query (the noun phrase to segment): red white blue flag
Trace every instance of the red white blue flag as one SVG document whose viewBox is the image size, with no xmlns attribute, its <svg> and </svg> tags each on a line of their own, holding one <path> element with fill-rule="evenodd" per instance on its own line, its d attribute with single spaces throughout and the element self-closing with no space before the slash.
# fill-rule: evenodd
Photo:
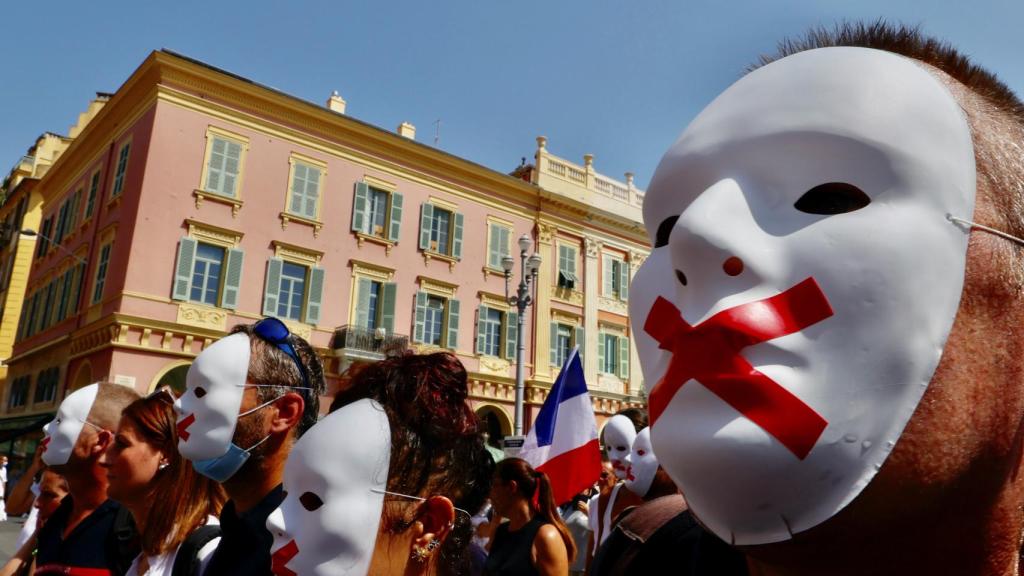
<svg viewBox="0 0 1024 576">
<path fill-rule="evenodd" d="M 555 501 L 559 505 L 569 501 L 575 495 L 594 484 L 600 476 L 601 462 L 597 428 L 578 350 L 574 349 L 562 369 L 524 442 L 520 456 L 536 469 L 544 472 L 550 477 Z"/>
</svg>

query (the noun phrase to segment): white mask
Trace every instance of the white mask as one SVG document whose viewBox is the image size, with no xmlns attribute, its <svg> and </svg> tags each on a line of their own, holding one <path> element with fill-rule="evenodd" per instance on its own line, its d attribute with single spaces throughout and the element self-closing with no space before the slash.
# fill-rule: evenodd
<svg viewBox="0 0 1024 576">
<path fill-rule="evenodd" d="M 371 399 L 362 399 L 330 413 L 311 428 L 296 442 L 287 462 L 284 474 L 284 490 L 288 493 L 281 505 L 267 518 L 267 528 L 273 536 L 272 563 L 274 573 L 279 576 L 329 576 L 366 574 L 372 558 L 382 511 L 389 468 L 391 441 L 389 421 L 382 407 Z"/>
<path fill-rule="evenodd" d="M 631 447 L 637 435 L 634 424 L 628 417 L 621 415 L 614 415 L 606 423 L 603 430 L 603 437 L 609 460 L 612 465 L 614 473 L 618 479 L 625 480 L 627 471 L 626 459 L 628 459 Z"/>
<path fill-rule="evenodd" d="M 651 445 L 650 434 L 650 427 L 641 430 L 636 436 L 629 454 L 626 459 L 628 467 L 628 474 L 625 483 L 626 488 L 641 498 L 645 497 L 649 490 L 659 467 L 659 463 Z"/>
<path fill-rule="evenodd" d="M 235 333 L 219 340 L 200 353 L 189 369 L 186 378 L 186 392 L 174 403 L 178 416 L 178 449 L 187 460 L 204 461 L 225 455 L 231 445 L 246 385 L 250 355 L 249 337 L 243 333 Z"/>
<path fill-rule="evenodd" d="M 665 239 L 639 270 L 631 291 L 630 313 L 650 401 L 652 441 L 661 462 L 704 525 L 728 543 L 757 544 L 781 541 L 829 519 L 858 495 L 882 466 L 930 382 L 957 310 L 963 282 L 968 232 L 947 219 L 947 214 L 970 219 L 974 208 L 975 166 L 971 136 L 964 114 L 946 87 L 914 61 L 885 52 L 858 48 L 827 48 L 795 54 L 750 73 L 709 104 L 662 158 L 644 202 L 645 225 L 652 240 Z M 796 209 L 796 202 L 821 184 L 838 182 L 857 186 L 871 201 L 865 207 L 855 202 L 859 195 L 840 185 L 818 189 L 825 197 L 845 202 L 849 211 L 826 216 Z"/>
<path fill-rule="evenodd" d="M 88 422 L 88 417 L 98 393 L 99 387 L 98 382 L 83 387 L 67 396 L 61 403 L 55 419 L 44 427 L 43 450 L 41 458 L 46 465 L 51 466 L 67 464 L 83 428 Z"/>
</svg>

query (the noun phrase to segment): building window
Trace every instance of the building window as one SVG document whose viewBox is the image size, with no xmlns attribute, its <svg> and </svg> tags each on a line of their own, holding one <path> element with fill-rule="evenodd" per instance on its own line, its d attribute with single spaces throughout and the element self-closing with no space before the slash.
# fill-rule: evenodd
<svg viewBox="0 0 1024 576">
<path fill-rule="evenodd" d="M 270 316 L 313 324 L 319 323 L 324 281 L 324 268 L 271 257 L 268 263 L 268 271 L 265 289 L 263 313 Z"/>
<path fill-rule="evenodd" d="M 620 259 L 613 256 L 605 255 L 603 258 L 602 273 L 603 279 L 603 295 L 625 301 L 628 299 L 629 277 L 629 267 L 627 263 Z"/>
<path fill-rule="evenodd" d="M 394 330 L 394 314 L 397 290 L 397 283 L 384 282 L 367 278 L 356 277 L 357 292 L 354 313 L 354 323 L 357 327 L 372 331 L 380 328 L 391 334 Z"/>
<path fill-rule="evenodd" d="M 292 167 L 291 184 L 288 208 L 288 213 L 315 221 L 318 216 L 320 192 L 320 187 L 322 179 L 322 168 L 292 158 Z"/>
<path fill-rule="evenodd" d="M 518 317 L 516 313 L 506 311 L 481 304 L 478 310 L 477 339 L 476 354 L 512 359 L 515 357 L 517 341 Z"/>
<path fill-rule="evenodd" d="M 223 196 L 231 198 L 237 198 L 237 185 L 240 173 L 243 149 L 244 144 L 221 136 L 208 135 L 209 141 L 209 147 L 204 190 Z"/>
<path fill-rule="evenodd" d="M 112 198 L 120 195 L 123 190 L 125 175 L 130 152 L 130 142 L 126 142 L 120 149 L 111 196 Z"/>
<path fill-rule="evenodd" d="M 60 292 L 61 295 L 58 313 L 58 321 L 62 321 L 69 316 L 76 303 L 71 301 L 71 297 L 73 284 L 73 278 L 77 268 L 72 266 L 66 270 L 60 280 L 62 286 Z"/>
<path fill-rule="evenodd" d="M 224 248 L 203 243 L 197 244 L 192 277 L 192 283 L 190 297 L 192 301 L 215 306 L 219 304 L 219 296 L 222 278 L 222 272 L 225 256 Z"/>
<path fill-rule="evenodd" d="M 416 297 L 415 324 L 413 338 L 414 342 L 452 349 L 456 349 L 459 318 L 459 301 L 430 293 L 419 291 Z"/>
<path fill-rule="evenodd" d="M 42 222 L 40 233 L 37 237 L 38 238 L 35 256 L 37 259 L 40 258 L 48 252 L 49 246 L 49 238 L 51 238 L 53 223 L 53 216 L 44 219 L 43 224 Z"/>
<path fill-rule="evenodd" d="M 491 222 L 488 226 L 488 267 L 495 270 L 503 270 L 502 263 L 502 259 L 511 254 L 510 244 L 512 233 L 512 229 L 504 225 Z"/>
<path fill-rule="evenodd" d="M 352 231 L 394 242 L 399 240 L 400 234 L 403 197 L 400 193 L 372 186 L 364 182 L 357 182 L 355 186 L 355 193 L 353 209 Z"/>
<path fill-rule="evenodd" d="M 574 347 L 579 347 L 581 357 L 583 356 L 584 348 L 584 331 L 583 327 L 562 322 L 551 322 L 550 351 L 550 363 L 551 365 L 560 367 L 564 365 Z"/>
<path fill-rule="evenodd" d="M 90 182 L 85 211 L 85 219 L 89 218 L 93 215 L 95 203 L 98 192 L 100 181 L 101 173 L 98 171 L 93 174 Z"/>
<path fill-rule="evenodd" d="M 94 285 L 94 290 L 92 295 L 91 304 L 95 304 L 101 301 L 103 293 L 110 256 L 111 246 L 113 246 L 109 243 L 102 246 L 100 250 L 99 262 L 96 273 Z"/>
<path fill-rule="evenodd" d="M 561 288 L 574 289 L 577 287 L 577 269 L 576 265 L 577 249 L 572 246 L 561 244 L 558 247 L 558 275 L 557 286 Z"/>
<path fill-rule="evenodd" d="M 629 340 L 624 336 L 607 332 L 602 332 L 599 337 L 598 344 L 598 368 L 600 372 L 615 375 L 623 379 L 629 378 Z"/>
<path fill-rule="evenodd" d="M 464 218 L 463 214 L 425 202 L 421 206 L 420 249 L 425 251 L 451 257 L 455 259 L 461 259 L 462 251 L 462 238 Z"/>
<path fill-rule="evenodd" d="M 27 402 L 31 378 L 30 376 L 26 375 L 13 380 L 10 387 L 10 394 L 8 400 L 8 408 L 11 409 L 25 406 Z"/>
<path fill-rule="evenodd" d="M 33 403 L 48 403 L 54 401 L 60 380 L 60 369 L 57 367 L 51 367 L 40 372 L 37 378 L 36 387 L 33 400 Z"/>
</svg>

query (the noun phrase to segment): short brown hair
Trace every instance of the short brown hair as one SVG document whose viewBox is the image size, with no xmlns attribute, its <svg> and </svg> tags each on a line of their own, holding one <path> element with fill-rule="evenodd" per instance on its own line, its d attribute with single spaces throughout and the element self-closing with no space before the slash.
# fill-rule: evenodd
<svg viewBox="0 0 1024 576">
<path fill-rule="evenodd" d="M 139 395 L 134 389 L 118 384 L 107 382 L 99 382 L 96 397 L 90 410 L 88 419 L 92 424 L 108 430 L 114 430 L 117 426 L 124 409 L 135 401 L 139 399 Z"/>
</svg>

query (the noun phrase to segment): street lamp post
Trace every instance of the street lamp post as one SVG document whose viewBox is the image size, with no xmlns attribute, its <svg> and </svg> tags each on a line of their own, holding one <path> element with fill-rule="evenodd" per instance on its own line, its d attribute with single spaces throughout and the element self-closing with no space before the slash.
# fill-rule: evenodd
<svg viewBox="0 0 1024 576">
<path fill-rule="evenodd" d="M 507 302 L 518 309 L 517 327 L 516 373 L 514 427 L 514 436 L 521 436 L 523 432 L 524 380 L 523 358 L 524 350 L 524 318 L 527 307 L 534 301 L 530 294 L 530 287 L 535 283 L 541 263 L 541 257 L 537 254 L 527 255 L 533 244 L 529 235 L 523 234 L 518 241 L 520 252 L 521 277 L 514 295 L 509 296 L 509 287 L 515 262 L 513 256 L 506 256 L 502 258 L 502 265 L 505 275 L 505 294 Z"/>
</svg>

